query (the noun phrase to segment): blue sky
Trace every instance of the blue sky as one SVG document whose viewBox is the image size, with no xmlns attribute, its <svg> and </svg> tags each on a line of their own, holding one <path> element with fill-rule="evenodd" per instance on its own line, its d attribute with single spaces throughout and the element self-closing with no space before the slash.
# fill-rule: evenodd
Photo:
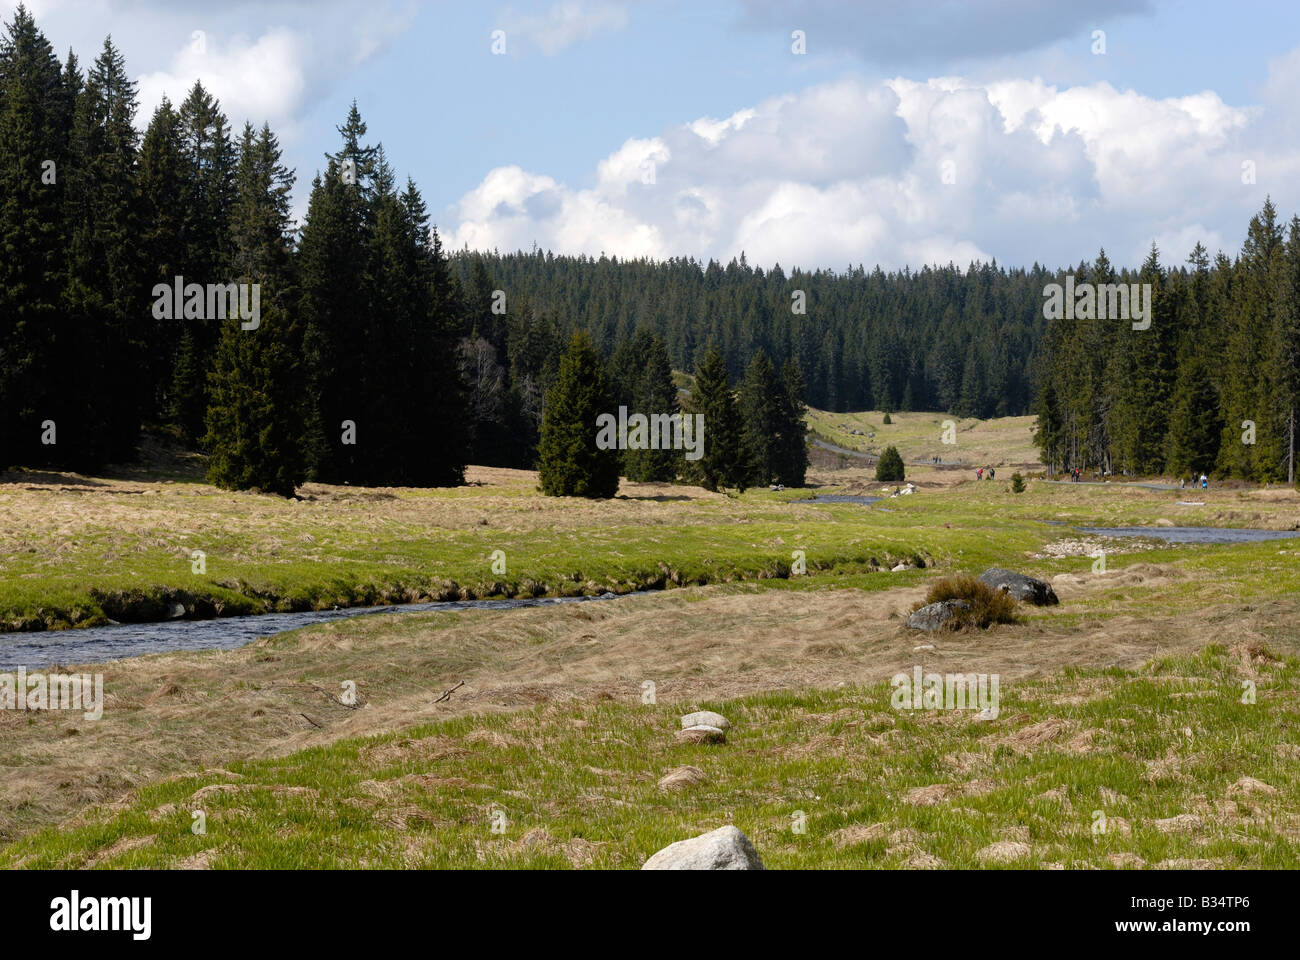
<svg viewBox="0 0 1300 960">
<path fill-rule="evenodd" d="M 542 0 L 534 3 L 290 2 L 208 4 L 189 0 L 38 0 L 28 4 L 58 50 L 73 46 L 85 63 L 111 31 L 140 83 L 143 125 L 163 91 L 177 101 L 197 75 L 218 94 L 234 122 L 270 120 L 299 174 L 296 210 L 353 97 L 398 172 L 414 177 L 449 243 L 510 249 L 538 244 L 561 252 L 730 258 L 744 249 L 752 262 L 842 268 L 853 262 L 892 267 L 993 257 L 1010 264 L 1074 262 L 1104 245 L 1118 262 L 1135 263 L 1153 239 L 1176 261 L 1197 240 L 1235 252 L 1249 216 L 1270 192 L 1286 217 L 1300 208 L 1300 3 L 1075 2 L 857 2 Z M 492 31 L 505 31 L 506 55 L 492 54 Z M 793 30 L 804 31 L 806 54 L 791 52 Z M 1094 30 L 1105 30 L 1105 53 L 1095 53 Z"/>
</svg>

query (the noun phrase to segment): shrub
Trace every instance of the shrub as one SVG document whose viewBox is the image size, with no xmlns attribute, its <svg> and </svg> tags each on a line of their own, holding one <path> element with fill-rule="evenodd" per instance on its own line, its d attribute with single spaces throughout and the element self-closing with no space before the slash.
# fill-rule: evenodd
<svg viewBox="0 0 1300 960">
<path fill-rule="evenodd" d="M 994 623 L 1015 623 L 1016 600 L 1006 592 L 989 586 L 970 574 L 957 574 L 937 581 L 930 586 L 923 604 L 917 604 L 917 608 L 927 604 L 953 600 L 963 600 L 970 604 L 969 608 L 957 610 L 955 618 L 949 624 L 954 630 L 969 626 L 985 628 Z"/>
<path fill-rule="evenodd" d="M 885 412 L 883 416 L 882 422 L 884 425 L 888 425 L 892 424 L 892 420 L 889 413 Z"/>
<path fill-rule="evenodd" d="M 901 481 L 905 479 L 904 472 L 904 464 L 895 446 L 889 446 L 883 452 L 878 462 L 875 475 L 876 481 Z"/>
<path fill-rule="evenodd" d="M 1012 492 L 1017 494 L 1022 493 L 1026 489 L 1024 481 L 1020 473 L 1016 471 L 1011 478 L 1011 488 Z"/>
</svg>

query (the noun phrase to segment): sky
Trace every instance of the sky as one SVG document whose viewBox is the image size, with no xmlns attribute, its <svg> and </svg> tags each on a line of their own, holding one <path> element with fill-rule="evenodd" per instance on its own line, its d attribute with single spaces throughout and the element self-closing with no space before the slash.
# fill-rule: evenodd
<svg viewBox="0 0 1300 960">
<path fill-rule="evenodd" d="M 1106 250 L 1113 263 L 1137 266 L 1156 242 L 1164 263 L 1181 263 L 1196 242 L 1235 255 L 1249 220 L 1270 194 L 1285 219 L 1300 211 L 1300 3 L 1118 0 L 1079 2 L 819 0 L 568 0 L 451 2 L 296 0 L 28 0 L 28 8 L 62 57 L 72 47 L 85 68 L 111 33 L 138 85 L 142 129 L 164 94 L 177 104 L 197 78 L 218 97 L 235 127 L 270 122 L 296 175 L 294 215 L 304 216 L 308 189 L 353 101 L 399 175 L 416 181 L 447 247 L 508 251 L 540 247 L 557 253 L 729 261 L 743 252 L 753 266 L 891 269 L 995 259 L 1005 266 L 1069 266 Z M 0 0 L 6 21 L 16 3 Z"/>
</svg>

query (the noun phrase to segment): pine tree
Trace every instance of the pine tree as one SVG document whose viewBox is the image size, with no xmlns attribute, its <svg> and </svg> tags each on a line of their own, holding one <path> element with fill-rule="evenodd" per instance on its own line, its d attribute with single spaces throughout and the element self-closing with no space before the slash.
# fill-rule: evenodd
<svg viewBox="0 0 1300 960">
<path fill-rule="evenodd" d="M 295 176 L 282 165 L 279 144 L 267 125 L 257 135 L 246 123 L 241 140 L 230 221 L 236 282 L 258 286 L 260 309 L 256 328 L 246 329 L 239 315 L 221 321 L 221 335 L 209 380 L 204 447 L 211 451 L 208 479 L 216 485 L 233 489 L 255 488 L 289 497 L 305 477 L 302 441 L 299 368 L 300 334 L 286 308 L 292 302 L 291 285 L 289 194 Z"/>
<path fill-rule="evenodd" d="M 691 467 L 692 474 L 705 489 L 715 491 L 725 487 L 733 487 L 742 493 L 749 484 L 751 469 L 748 461 L 742 422 L 721 352 L 715 345 L 711 345 L 695 373 L 695 384 L 687 413 L 703 415 L 704 437 L 702 456 Z"/>
<path fill-rule="evenodd" d="M 896 447 L 892 446 L 886 447 L 877 463 L 875 474 L 875 480 L 882 482 L 896 482 L 905 480 L 905 470 L 903 461 Z"/>
<path fill-rule="evenodd" d="M 185 200 L 187 185 L 181 146 L 179 115 L 165 96 L 154 114 L 141 143 L 138 168 L 140 243 L 144 287 L 149 290 L 157 283 L 171 284 L 174 276 L 183 274 L 181 263 L 185 247 Z M 145 417 L 155 422 L 163 422 L 168 416 L 167 400 L 180 343 L 183 320 L 154 320 L 150 309 L 147 314 L 149 347 L 144 356 Z"/>
<path fill-rule="evenodd" d="M 619 458 L 617 449 L 598 449 L 597 444 L 597 418 L 604 414 L 613 414 L 613 392 L 602 360 L 585 333 L 578 332 L 571 339 L 568 351 L 561 363 L 557 379 L 547 396 L 539 450 L 538 476 L 542 492 L 550 496 L 578 496 L 594 498 L 611 498 L 617 493 L 619 482 Z"/>
<path fill-rule="evenodd" d="M 78 369 L 71 369 L 79 332 L 68 323 L 62 304 L 65 239 L 63 200 L 67 175 L 68 103 L 69 94 L 53 49 L 21 3 L 0 40 L 0 251 L 0 434 L 0 469 L 10 465 L 48 463 L 69 465 L 85 458 L 89 436 L 85 426 L 89 410 L 71 403 Z M 51 447 L 40 444 L 41 424 L 48 419 L 55 420 L 59 442 Z"/>
<path fill-rule="evenodd" d="M 738 391 L 738 407 L 741 421 L 745 457 L 750 469 L 749 479 L 752 484 L 765 485 L 771 483 L 778 473 L 780 457 L 780 436 L 785 398 L 775 370 L 765 352 L 759 350 L 749 364 Z"/>
<path fill-rule="evenodd" d="M 805 393 L 805 383 L 798 365 L 788 360 L 782 372 L 782 403 L 779 414 L 778 451 L 776 470 L 776 481 L 788 487 L 801 487 L 805 485 L 808 462 Z"/>
<path fill-rule="evenodd" d="M 630 409 L 648 416 L 655 414 L 670 415 L 679 413 L 678 398 L 666 349 L 662 341 L 655 337 L 651 337 L 644 366 L 637 378 Z M 626 476 L 631 480 L 647 482 L 667 482 L 675 479 L 683 461 L 681 452 L 673 449 L 656 449 L 630 450 L 626 451 L 624 459 Z"/>
<path fill-rule="evenodd" d="M 230 135 L 230 126 L 218 103 L 197 80 L 177 112 L 185 181 L 183 233 L 186 240 L 183 253 L 177 258 L 176 268 L 187 284 L 229 283 L 232 276 L 232 244 L 228 225 L 235 194 L 236 150 Z M 168 407 L 171 420 L 180 427 L 183 436 L 196 441 L 205 434 L 208 376 L 222 328 L 214 318 L 177 320 L 182 326 L 169 392 Z"/>
<path fill-rule="evenodd" d="M 300 315 L 304 331 L 304 356 L 308 371 L 305 440 L 309 477 L 324 482 L 339 482 L 360 477 L 365 468 L 362 451 L 371 449 L 367 437 L 374 425 L 366 422 L 366 358 L 368 351 L 377 348 L 370 343 L 367 328 L 370 318 L 367 245 L 369 233 L 367 200 L 373 186 L 366 178 L 374 151 L 353 141 L 365 131 L 352 108 L 341 156 L 357 160 L 357 178 L 345 177 L 336 159 L 330 159 L 325 174 L 314 180 L 299 246 Z M 356 427 L 356 444 L 342 443 L 342 424 L 350 420 Z"/>
</svg>

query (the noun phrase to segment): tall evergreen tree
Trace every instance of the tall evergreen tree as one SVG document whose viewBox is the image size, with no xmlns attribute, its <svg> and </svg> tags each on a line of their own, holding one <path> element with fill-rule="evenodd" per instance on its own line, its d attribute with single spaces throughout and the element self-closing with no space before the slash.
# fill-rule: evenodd
<svg viewBox="0 0 1300 960">
<path fill-rule="evenodd" d="M 655 414 L 671 416 L 679 413 L 678 391 L 674 383 L 667 351 L 662 341 L 652 336 L 649 342 L 643 367 L 634 379 L 635 389 L 629 406 L 632 411 L 641 413 L 649 417 Z M 625 473 L 629 480 L 649 482 L 665 482 L 675 480 L 684 458 L 680 451 L 669 449 L 630 449 L 624 454 Z"/>
<path fill-rule="evenodd" d="M 778 454 L 776 465 L 776 480 L 787 487 L 801 487 L 805 486 L 808 461 L 805 393 L 807 388 L 799 366 L 791 359 L 785 365 L 782 372 L 782 402 L 779 412 Z"/>
<path fill-rule="evenodd" d="M 221 333 L 209 383 L 204 445 L 211 453 L 208 477 L 216 485 L 234 489 L 256 488 L 289 497 L 305 477 L 302 435 L 301 383 L 299 377 L 300 334 L 290 312 L 292 296 L 289 200 L 294 175 L 280 163 L 282 152 L 268 125 L 257 134 L 246 123 L 241 140 L 235 180 L 236 191 L 230 217 L 233 263 L 238 283 L 258 286 L 260 310 L 254 329 L 246 329 L 239 314 L 219 322 Z"/>
<path fill-rule="evenodd" d="M 80 331 L 68 322 L 61 303 L 64 274 L 65 228 L 63 214 L 64 189 L 68 172 L 69 94 L 54 50 L 21 3 L 0 39 L 0 251 L 0 425 L 0 465 L 85 462 L 88 408 L 73 405 L 74 371 L 70 369 Z M 56 445 L 41 444 L 42 422 L 54 420 Z"/>
<path fill-rule="evenodd" d="M 691 468 L 696 480 L 707 490 L 716 491 L 725 487 L 733 487 L 742 492 L 748 486 L 751 469 L 748 462 L 743 425 L 721 352 L 716 346 L 710 346 L 697 370 L 688 413 L 704 415 L 704 438 L 702 455 Z"/>
<path fill-rule="evenodd" d="M 749 479 L 752 484 L 766 485 L 771 483 L 778 473 L 780 460 L 779 437 L 785 400 L 779 379 L 766 353 L 760 350 L 750 362 L 738 391 L 738 407 L 742 428 L 744 456 L 750 470 Z"/>
<path fill-rule="evenodd" d="M 595 498 L 611 498 L 617 493 L 619 482 L 619 458 L 617 449 L 599 449 L 597 445 L 597 419 L 603 414 L 613 414 L 613 393 L 603 361 L 584 333 L 576 333 L 571 340 L 568 351 L 561 362 L 557 379 L 547 396 L 539 450 L 539 482 L 543 493 L 552 496 L 577 496 Z"/>
</svg>

